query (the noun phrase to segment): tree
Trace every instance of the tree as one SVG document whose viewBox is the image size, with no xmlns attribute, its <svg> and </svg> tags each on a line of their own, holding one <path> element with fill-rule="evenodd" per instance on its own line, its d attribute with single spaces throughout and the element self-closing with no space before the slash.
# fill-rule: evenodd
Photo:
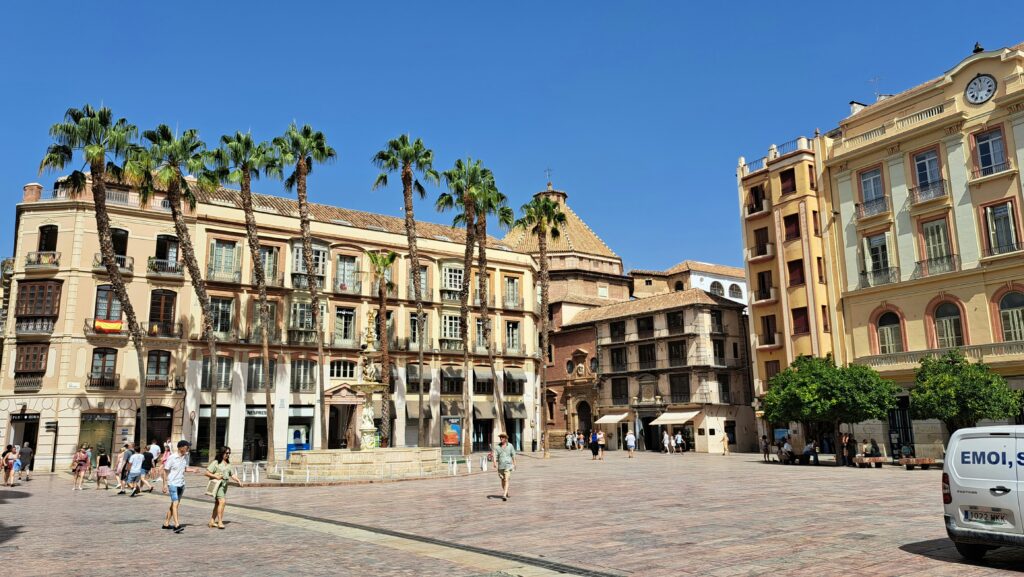
<svg viewBox="0 0 1024 577">
<path fill-rule="evenodd" d="M 266 175 L 280 175 L 280 168 L 272 145 L 265 142 L 255 143 L 250 133 L 237 132 L 233 135 L 222 135 L 220 148 L 210 152 L 210 159 L 215 166 L 215 173 L 220 181 L 240 185 L 239 194 L 245 219 L 247 239 L 253 266 L 253 274 L 258 296 L 259 326 L 262 346 L 261 373 L 265 394 L 268 463 L 272 465 L 276 459 L 274 441 L 274 414 L 273 395 L 274 381 L 269 368 L 269 333 L 277 327 L 269 316 L 269 306 L 267 300 L 266 270 L 259 244 L 258 231 L 253 207 L 251 186 L 252 180 L 260 177 L 261 172 Z"/>
<path fill-rule="evenodd" d="M 387 275 L 397 257 L 396 253 L 392 251 L 366 251 L 370 264 L 373 285 L 377 292 L 378 304 L 376 333 L 381 356 L 381 382 L 384 387 L 382 391 L 381 430 L 381 435 L 385 442 L 385 446 L 390 446 L 391 436 L 391 375 L 390 346 L 387 328 L 387 294 L 394 286 L 392 282 L 388 280 Z"/>
<path fill-rule="evenodd" d="M 537 238 L 540 257 L 541 307 L 540 317 L 541 329 L 541 349 L 539 357 L 541 384 L 541 397 L 537 400 L 543 411 L 547 401 L 546 367 L 547 363 L 547 351 L 549 339 L 549 265 L 547 255 L 547 243 L 549 238 L 556 239 L 560 237 L 560 227 L 565 225 L 566 218 L 557 202 L 546 196 L 535 196 L 530 202 L 521 206 L 522 215 L 515 223 L 515 228 L 522 228 Z M 545 458 L 548 456 L 549 441 L 546 428 L 547 415 L 542 420 Z"/>
<path fill-rule="evenodd" d="M 81 109 L 70 108 L 65 113 L 63 122 L 52 125 L 50 134 L 54 141 L 48 148 L 40 164 L 39 172 L 61 170 L 74 161 L 75 150 L 81 153 L 89 174 L 81 170 L 74 170 L 60 182 L 72 197 L 80 196 L 88 184 L 92 194 L 102 262 L 128 324 L 128 329 L 137 357 L 139 376 L 139 437 L 144 444 L 147 440 L 146 373 L 144 362 L 144 335 L 127 292 L 125 283 L 115 258 L 109 214 L 106 203 L 106 184 L 108 177 L 119 182 L 123 175 L 123 167 L 117 163 L 124 158 L 137 134 L 137 128 L 122 117 L 115 121 L 111 109 L 104 107 L 97 109 L 86 103 Z"/>
<path fill-rule="evenodd" d="M 1017 416 L 1021 409 L 1021 393 L 1010 388 L 1003 377 L 992 371 L 982 362 L 972 363 L 959 349 L 953 349 L 938 357 L 926 357 L 922 359 L 915 375 L 915 385 L 911 392 L 911 414 L 916 419 L 938 419 L 944 423 L 950 435 L 959 428 L 974 427 L 978 421 L 987 419 L 998 420 Z"/>
<path fill-rule="evenodd" d="M 307 286 L 311 296 L 313 324 L 315 330 L 318 355 L 317 386 L 319 397 L 321 434 L 320 441 L 322 446 L 327 446 L 328 438 L 328 416 L 325 396 L 324 337 L 319 298 L 318 294 L 319 290 L 313 258 L 309 209 L 307 193 L 307 178 L 316 163 L 322 164 L 334 160 L 337 156 L 335 149 L 328 145 L 324 133 L 315 130 L 308 124 L 300 128 L 293 122 L 283 136 L 273 139 L 280 155 L 282 165 L 294 165 L 294 171 L 285 179 L 285 188 L 297 191 L 303 252 L 303 261 L 306 274 Z"/>
<path fill-rule="evenodd" d="M 143 131 L 142 136 L 149 144 L 149 148 L 135 147 L 129 151 L 125 171 L 126 179 L 139 189 L 141 198 L 148 200 L 156 190 L 165 190 L 182 256 L 190 277 L 190 281 L 200 307 L 202 328 L 201 338 L 206 340 L 209 351 L 211 403 L 209 458 L 216 454 L 219 369 L 216 338 L 214 334 L 210 300 L 182 209 L 183 202 L 194 212 L 197 200 L 196 192 L 216 189 L 215 177 L 207 170 L 205 145 L 195 129 L 187 129 L 179 137 L 166 125 L 160 124 L 153 130 Z"/>
<path fill-rule="evenodd" d="M 459 325 L 464 358 L 464 378 L 468 379 L 471 372 L 469 338 L 469 293 L 472 276 L 472 267 L 475 238 L 476 206 L 475 196 L 479 193 L 487 180 L 490 171 L 483 167 L 480 161 L 468 158 L 464 161 L 458 158 L 453 168 L 441 174 L 450 191 L 440 194 L 435 206 L 439 212 L 454 211 L 453 226 L 465 226 L 466 232 L 463 265 L 463 279 L 460 295 L 460 314 Z M 464 454 L 469 455 L 472 451 L 472 406 L 470 389 L 464 382 L 463 397 L 466 412 L 468 416 L 464 425 Z"/>
<path fill-rule="evenodd" d="M 434 184 L 439 184 L 439 173 L 432 167 L 433 151 L 425 147 L 419 138 L 410 143 L 410 135 L 404 134 L 387 142 L 386 147 L 375 154 L 372 159 L 372 164 L 381 171 L 373 185 L 373 189 L 388 185 L 388 173 L 400 172 L 403 189 L 405 224 L 412 280 L 413 295 L 416 305 L 418 338 L 418 401 L 419 405 L 418 426 L 418 443 L 422 446 L 426 444 L 427 434 L 426 430 L 423 379 L 424 350 L 427 342 L 426 319 L 423 306 L 423 290 L 417 241 L 416 222 L 414 217 L 413 196 L 414 191 L 422 199 L 426 194 L 424 187 L 415 176 L 415 171 L 422 173 L 424 180 Z"/>
</svg>

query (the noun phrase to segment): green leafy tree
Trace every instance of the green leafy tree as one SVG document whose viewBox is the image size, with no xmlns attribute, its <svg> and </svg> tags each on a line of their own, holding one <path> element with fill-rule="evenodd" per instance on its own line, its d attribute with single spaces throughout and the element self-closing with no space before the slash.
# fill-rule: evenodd
<svg viewBox="0 0 1024 577">
<path fill-rule="evenodd" d="M 978 421 L 989 419 L 1006 419 L 1019 415 L 1021 408 L 1021 393 L 1010 388 L 1003 377 L 993 372 L 982 362 L 972 363 L 957 348 L 937 357 L 927 357 L 921 360 L 915 376 L 915 385 L 911 393 L 911 413 L 914 418 L 925 419 L 933 418 L 942 421 L 951 435 L 957 429 L 975 426 Z"/>
</svg>

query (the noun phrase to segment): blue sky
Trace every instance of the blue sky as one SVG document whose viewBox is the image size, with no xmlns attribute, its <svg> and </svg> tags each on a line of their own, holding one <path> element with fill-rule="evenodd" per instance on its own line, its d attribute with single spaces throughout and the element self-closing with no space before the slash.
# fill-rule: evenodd
<svg viewBox="0 0 1024 577">
<path fill-rule="evenodd" d="M 989 49 L 1024 41 L 1020 18 L 1003 9 L 996 18 L 961 19 L 962 2 L 832 4 L 823 2 L 469 2 L 310 3 L 238 2 L 115 3 L 96 0 L 88 3 L 24 2 L 7 5 L 0 40 L 0 101 L 7 112 L 0 138 L 0 179 L 7 205 L 0 216 L 0 256 L 12 253 L 14 208 L 27 181 L 52 182 L 53 176 L 37 177 L 37 165 L 48 143 L 47 129 L 70 106 L 103 103 L 144 130 L 162 122 L 182 129 L 194 127 L 207 142 L 240 129 L 266 140 L 281 133 L 293 119 L 324 131 L 341 158 L 316 172 L 309 181 L 312 200 L 399 216 L 400 190 L 369 191 L 376 175 L 368 159 L 393 136 L 407 131 L 434 149 L 440 170 L 467 154 L 485 161 L 516 208 L 545 185 L 547 167 L 557 188 L 568 191 L 570 204 L 632 268 L 666 268 L 686 258 L 742 265 L 735 173 L 737 156 L 761 157 L 770 144 L 834 127 L 847 111 L 849 100 L 872 101 L 876 92 L 897 92 L 938 75 L 968 55 L 976 40 Z M 433 213 L 432 198 L 417 205 L 418 218 L 446 223 L 450 217 Z M 258 182 L 259 192 L 285 194 L 278 181 Z"/>
</svg>

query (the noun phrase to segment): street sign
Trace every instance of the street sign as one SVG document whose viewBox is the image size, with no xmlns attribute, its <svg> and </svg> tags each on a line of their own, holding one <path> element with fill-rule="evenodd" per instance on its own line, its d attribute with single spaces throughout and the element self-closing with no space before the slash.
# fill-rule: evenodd
<svg viewBox="0 0 1024 577">
<path fill-rule="evenodd" d="M 58 421 L 46 421 L 45 424 L 45 432 L 57 432 L 58 425 Z"/>
</svg>

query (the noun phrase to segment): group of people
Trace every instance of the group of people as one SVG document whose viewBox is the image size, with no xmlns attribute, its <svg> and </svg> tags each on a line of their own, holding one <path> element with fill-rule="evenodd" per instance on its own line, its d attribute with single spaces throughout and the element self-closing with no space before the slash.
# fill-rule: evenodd
<svg viewBox="0 0 1024 577">
<path fill-rule="evenodd" d="M 662 441 L 662 453 L 685 453 L 688 449 L 688 443 L 680 430 L 676 430 L 674 435 L 670 435 L 667 430 L 663 432 Z"/>
<path fill-rule="evenodd" d="M 3 471 L 2 484 L 13 488 L 16 477 L 18 481 L 25 480 L 30 480 L 31 473 L 33 469 L 34 459 L 34 452 L 30 445 L 30 442 L 26 442 L 22 445 L 14 445 L 8 444 L 0 457 L 0 465 Z"/>
<path fill-rule="evenodd" d="M 565 441 L 565 448 L 569 450 L 574 450 L 581 451 L 588 446 L 592 453 L 592 460 L 603 460 L 607 441 L 604 431 L 592 429 L 589 434 L 589 441 L 582 431 L 571 431 L 566 434 Z"/>
<path fill-rule="evenodd" d="M 859 447 L 856 439 L 851 433 L 843 433 L 840 440 L 841 454 L 839 457 L 842 466 L 857 467 L 854 458 L 858 456 L 871 457 L 882 457 L 881 449 L 874 438 L 862 440 Z"/>
<path fill-rule="evenodd" d="M 762 435 L 761 440 L 762 458 L 764 462 L 771 462 L 771 454 L 774 449 L 780 463 L 792 463 L 798 461 L 819 465 L 819 446 L 817 440 L 811 439 L 804 445 L 801 456 L 795 452 L 789 435 L 777 439 L 773 445 L 766 435 Z M 864 439 L 859 447 L 855 437 L 849 433 L 843 433 L 838 446 L 837 459 L 841 466 L 855 467 L 854 458 L 858 456 L 873 457 L 882 456 L 881 450 L 875 439 Z"/>
<path fill-rule="evenodd" d="M 111 457 L 101 446 L 96 457 L 95 478 L 97 488 L 109 489 L 109 478 L 115 478 L 119 496 L 130 492 L 130 497 L 135 497 L 141 492 L 153 492 L 153 483 L 162 484 L 162 492 L 170 496 L 170 504 L 161 528 L 180 533 L 185 529 L 179 519 L 178 507 L 185 489 L 185 472 L 194 473 L 199 471 L 189 465 L 190 442 L 180 440 L 172 450 L 171 440 L 167 439 L 162 447 L 155 439 L 144 449 L 137 449 L 134 443 L 125 443 L 112 467 Z M 208 480 L 207 493 L 214 497 L 214 507 L 207 527 L 222 529 L 226 528 L 223 522 L 228 484 L 231 480 L 238 485 L 243 486 L 230 462 L 231 449 L 226 446 L 219 450 L 204 472 Z M 83 490 L 83 484 L 93 471 L 93 455 L 90 445 L 81 445 L 72 458 L 73 490 Z"/>
</svg>

